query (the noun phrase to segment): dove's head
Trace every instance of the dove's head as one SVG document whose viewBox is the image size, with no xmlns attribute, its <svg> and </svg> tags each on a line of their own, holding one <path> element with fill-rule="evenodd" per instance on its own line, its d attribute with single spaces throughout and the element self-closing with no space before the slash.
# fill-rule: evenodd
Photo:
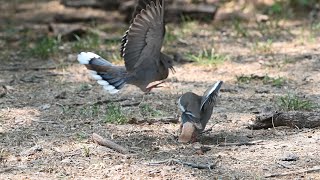
<svg viewBox="0 0 320 180">
<path fill-rule="evenodd" d="M 161 60 L 164 65 L 166 69 L 169 69 L 173 72 L 171 73 L 175 73 L 175 69 L 173 67 L 173 59 L 169 56 L 161 53 Z"/>
</svg>

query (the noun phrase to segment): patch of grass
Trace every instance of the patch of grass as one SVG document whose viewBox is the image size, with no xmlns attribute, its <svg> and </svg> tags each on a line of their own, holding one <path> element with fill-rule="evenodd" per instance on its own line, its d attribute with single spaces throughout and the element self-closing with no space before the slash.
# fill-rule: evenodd
<svg viewBox="0 0 320 180">
<path fill-rule="evenodd" d="M 8 154 L 4 149 L 1 149 L 0 152 L 0 164 L 5 165 L 6 161 L 7 163 L 7 158 Z"/>
<path fill-rule="evenodd" d="M 291 18 L 295 17 L 298 13 L 297 12 L 305 11 L 308 12 L 317 4 L 318 0 L 275 0 L 273 4 L 270 6 L 268 6 L 262 10 L 264 10 L 264 13 L 279 19 L 282 18 Z"/>
<path fill-rule="evenodd" d="M 253 45 L 253 50 L 257 53 L 261 53 L 268 54 L 273 53 L 273 47 L 272 49 L 273 40 L 271 39 L 269 39 L 265 42 L 255 42 Z"/>
<path fill-rule="evenodd" d="M 279 1 L 274 1 L 276 2 L 271 5 L 271 6 L 267 8 L 267 14 L 272 15 L 281 15 L 283 12 L 283 4 Z"/>
<path fill-rule="evenodd" d="M 90 155 L 90 151 L 89 147 L 88 147 L 84 145 L 83 148 L 83 154 L 85 157 L 89 157 Z"/>
<path fill-rule="evenodd" d="M 143 116 L 152 117 L 157 117 L 162 116 L 163 113 L 161 111 L 157 110 L 156 110 L 149 105 L 147 104 L 143 104 L 139 106 L 140 112 Z"/>
<path fill-rule="evenodd" d="M 247 29 L 249 28 L 245 27 L 244 27 L 242 23 L 238 20 L 233 20 L 233 24 L 232 22 L 233 28 L 236 32 L 237 36 L 244 37 L 248 37 L 249 34 Z"/>
<path fill-rule="evenodd" d="M 75 36 L 77 40 L 76 42 L 72 44 L 72 47 L 73 51 L 79 52 L 84 51 L 93 51 L 99 47 L 101 43 L 101 41 L 98 35 L 93 33 L 90 34 L 82 38 L 76 35 Z"/>
<path fill-rule="evenodd" d="M 120 124 L 124 124 L 127 123 L 128 119 L 127 118 L 123 113 L 121 110 L 121 106 L 120 105 L 112 104 L 114 103 L 107 105 L 107 113 L 105 118 L 105 122 L 110 123 Z"/>
<path fill-rule="evenodd" d="M 186 25 L 188 23 L 193 21 L 193 20 L 190 16 L 186 15 L 182 15 L 180 16 L 182 23 L 182 25 Z"/>
<path fill-rule="evenodd" d="M 316 23 L 315 23 L 311 25 L 311 29 L 312 31 L 319 32 L 320 30 L 320 22 Z"/>
<path fill-rule="evenodd" d="M 283 77 L 280 77 L 274 78 L 267 75 L 265 77 L 264 75 L 263 84 L 271 84 L 271 85 L 276 87 L 280 87 L 284 85 L 286 81 L 285 80 Z"/>
<path fill-rule="evenodd" d="M 181 26 L 181 32 L 180 30 L 178 35 L 183 36 L 181 35 L 186 35 L 194 33 L 196 30 L 199 31 L 199 29 L 197 29 L 200 25 L 199 26 L 199 22 L 191 20 L 190 18 L 186 18 L 186 19 L 182 21 Z"/>
<path fill-rule="evenodd" d="M 172 30 L 166 32 L 165 37 L 164 41 L 165 39 L 165 44 L 170 44 L 177 41 L 178 40 L 178 36 L 173 32 L 173 28 Z"/>
<path fill-rule="evenodd" d="M 278 102 L 278 106 L 279 106 L 281 110 L 290 111 L 304 110 L 309 111 L 315 108 L 316 108 L 315 104 L 309 100 L 303 99 L 304 98 L 299 98 L 298 96 L 290 94 L 287 94 L 287 95 L 280 97 L 279 96 Z"/>
<path fill-rule="evenodd" d="M 80 141 L 84 140 L 88 138 L 88 135 L 86 133 L 82 132 L 77 132 L 76 135 L 77 140 Z"/>
<path fill-rule="evenodd" d="M 198 64 L 205 65 L 215 65 L 220 64 L 227 60 L 227 56 L 226 55 L 218 54 L 217 52 L 216 54 L 214 49 L 208 50 L 206 49 L 202 49 L 198 54 L 189 54 L 188 57 L 189 59 L 198 63 Z"/>
<path fill-rule="evenodd" d="M 281 77 L 274 78 L 267 75 L 263 76 L 261 76 L 250 74 L 252 75 L 244 75 L 236 76 L 237 82 L 240 83 L 248 84 L 252 82 L 253 81 L 260 81 L 264 84 L 271 84 L 273 86 L 279 87 L 283 86 L 285 82 L 285 78 Z"/>
<path fill-rule="evenodd" d="M 79 88 L 79 91 L 88 91 L 92 89 L 92 85 L 91 84 L 83 83 L 85 84 L 81 84 Z"/>
<path fill-rule="evenodd" d="M 238 83 L 247 84 L 249 84 L 253 79 L 252 75 L 248 76 L 249 75 L 239 75 L 241 76 L 236 76 L 236 79 Z"/>
<path fill-rule="evenodd" d="M 66 105 L 62 105 L 61 103 L 60 108 L 61 106 L 62 110 L 61 114 L 65 115 L 69 114 L 69 113 L 74 111 L 75 110 L 71 107 L 73 106 Z"/>
<path fill-rule="evenodd" d="M 90 118 L 98 116 L 99 112 L 99 105 L 95 105 L 97 104 L 93 105 L 83 106 L 80 110 L 80 114 L 81 116 Z"/>
<path fill-rule="evenodd" d="M 292 64 L 297 62 L 297 60 L 293 58 L 285 57 L 283 63 L 284 64 Z"/>
<path fill-rule="evenodd" d="M 292 7 L 299 8 L 303 8 L 301 9 L 307 8 L 311 8 L 316 4 L 318 4 L 316 3 L 320 1 L 317 0 L 289 0 L 291 1 L 287 1 L 288 5 Z M 283 1 L 285 0 L 281 0 Z"/>
<path fill-rule="evenodd" d="M 28 54 L 31 56 L 42 58 L 47 58 L 49 57 L 58 51 L 58 47 L 61 42 L 61 39 L 59 38 L 48 37 L 44 37 L 40 39 L 39 39 L 29 51 L 28 49 Z"/>
<path fill-rule="evenodd" d="M 119 51 L 117 51 L 113 53 L 112 54 L 110 58 L 110 61 L 113 62 L 122 62 L 123 60 L 123 58 L 121 56 Z"/>
</svg>

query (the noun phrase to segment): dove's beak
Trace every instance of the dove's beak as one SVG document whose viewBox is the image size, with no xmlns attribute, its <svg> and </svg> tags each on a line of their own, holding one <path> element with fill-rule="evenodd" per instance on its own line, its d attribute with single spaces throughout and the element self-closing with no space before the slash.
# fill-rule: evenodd
<svg viewBox="0 0 320 180">
<path fill-rule="evenodd" d="M 173 74 L 177 72 L 175 70 L 174 67 L 170 67 L 170 69 L 172 73 Z"/>
</svg>

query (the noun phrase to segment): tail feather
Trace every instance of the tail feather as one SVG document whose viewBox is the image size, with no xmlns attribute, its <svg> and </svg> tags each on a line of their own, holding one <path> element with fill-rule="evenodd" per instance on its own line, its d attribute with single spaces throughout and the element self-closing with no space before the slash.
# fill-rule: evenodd
<svg viewBox="0 0 320 180">
<path fill-rule="evenodd" d="M 114 94 L 118 92 L 122 88 L 123 88 L 126 83 L 126 71 L 124 67 L 114 66 L 113 64 L 102 58 L 100 56 L 90 52 L 81 52 L 78 56 L 78 60 L 80 64 L 84 64 L 87 68 L 93 79 L 97 80 L 97 83 L 103 86 L 103 88 L 109 92 L 110 94 Z"/>
</svg>

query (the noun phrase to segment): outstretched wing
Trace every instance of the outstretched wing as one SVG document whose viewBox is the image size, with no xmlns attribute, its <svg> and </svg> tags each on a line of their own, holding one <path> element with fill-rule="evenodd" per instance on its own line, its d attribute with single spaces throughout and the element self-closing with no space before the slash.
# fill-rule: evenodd
<svg viewBox="0 0 320 180">
<path fill-rule="evenodd" d="M 131 24 L 133 21 L 133 20 L 136 16 L 138 14 L 144 9 L 146 9 L 147 5 L 150 5 L 151 3 L 152 2 L 156 4 L 156 0 L 137 0 L 137 5 L 135 7 L 134 11 L 132 15 L 132 18 L 130 22 Z M 161 5 L 163 6 L 162 2 Z"/>
<path fill-rule="evenodd" d="M 132 24 L 135 17 L 144 9 L 146 9 L 147 5 L 150 5 L 151 3 L 152 2 L 156 4 L 156 0 L 137 0 L 137 5 L 136 5 L 130 21 L 130 24 Z M 127 42 L 127 38 L 128 32 L 130 30 L 127 30 L 124 35 L 123 34 L 121 45 L 120 54 L 122 57 L 124 53 L 125 43 Z M 163 6 L 163 2 L 161 2 L 161 6 Z"/>
<path fill-rule="evenodd" d="M 124 58 L 127 71 L 130 72 L 134 71 L 137 67 L 143 63 L 147 65 L 152 64 L 159 63 L 160 56 L 160 52 L 162 45 L 165 33 L 164 20 L 164 12 L 163 7 L 158 0 L 156 0 L 156 3 L 152 2 L 147 5 L 145 9 L 142 9 L 140 13 L 136 15 L 129 29 L 126 33 L 123 40 L 122 44 L 123 44 L 122 48 L 121 53 Z M 151 62 L 155 60 L 157 62 Z"/>
<path fill-rule="evenodd" d="M 219 81 L 217 82 L 210 88 L 206 90 L 201 100 L 201 103 L 200 110 L 204 110 L 203 109 L 205 105 L 206 104 L 211 105 L 215 104 L 216 100 L 218 96 L 219 91 L 223 83 L 223 81 Z"/>
</svg>

